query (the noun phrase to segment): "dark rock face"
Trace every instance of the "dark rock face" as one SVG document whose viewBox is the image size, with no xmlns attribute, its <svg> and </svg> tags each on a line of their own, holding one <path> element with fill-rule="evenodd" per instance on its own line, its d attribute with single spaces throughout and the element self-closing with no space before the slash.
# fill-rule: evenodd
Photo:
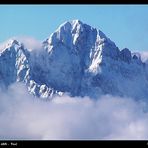
<svg viewBox="0 0 148 148">
<path fill-rule="evenodd" d="M 132 56 L 131 55 L 131 51 L 129 49 L 125 48 L 122 50 L 121 49 L 119 56 L 121 60 L 125 62 L 130 63 L 131 61 Z"/>
</svg>

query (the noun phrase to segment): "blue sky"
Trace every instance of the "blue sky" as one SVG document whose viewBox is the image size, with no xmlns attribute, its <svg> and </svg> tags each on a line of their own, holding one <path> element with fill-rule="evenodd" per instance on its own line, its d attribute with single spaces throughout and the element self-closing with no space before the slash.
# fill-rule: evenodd
<svg viewBox="0 0 148 148">
<path fill-rule="evenodd" d="M 79 19 L 83 22 L 103 31 L 111 40 L 115 42 L 117 46 L 121 49 L 126 47 L 133 51 L 142 50 L 148 50 L 148 5 L 0 5 L 0 43 L 12 37 L 17 36 L 30 36 L 35 38 L 39 40 L 43 40 L 47 38 L 53 31 L 55 31 L 60 24 L 68 20 Z"/>
</svg>

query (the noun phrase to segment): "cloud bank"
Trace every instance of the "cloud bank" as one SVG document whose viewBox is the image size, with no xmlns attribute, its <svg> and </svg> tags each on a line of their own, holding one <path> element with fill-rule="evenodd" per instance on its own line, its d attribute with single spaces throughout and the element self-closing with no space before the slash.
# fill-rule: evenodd
<svg viewBox="0 0 148 148">
<path fill-rule="evenodd" d="M 24 85 L 20 83 L 16 83 L 9 87 L 7 93 L 0 92 L 0 139 L 31 139 L 40 140 L 61 139 L 59 140 L 68 139 L 147 139 L 148 135 L 148 114 L 146 110 L 147 106 L 147 102 L 139 102 L 132 100 L 134 99 L 126 98 L 115 97 L 107 95 L 101 97 L 96 100 L 91 99 L 86 97 L 82 98 L 77 97 L 73 98 L 67 95 L 60 97 L 56 97 L 50 101 L 43 101 L 37 98 L 35 98 L 29 95 Z"/>
</svg>

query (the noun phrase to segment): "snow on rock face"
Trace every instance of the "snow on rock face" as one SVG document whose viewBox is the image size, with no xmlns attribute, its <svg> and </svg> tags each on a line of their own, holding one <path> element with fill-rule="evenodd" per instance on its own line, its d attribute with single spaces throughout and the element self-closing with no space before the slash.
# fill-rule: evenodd
<svg viewBox="0 0 148 148">
<path fill-rule="evenodd" d="M 106 94 L 118 95 L 130 97 L 139 98 L 142 96 L 148 95 L 148 92 L 146 88 L 148 88 L 148 69 L 142 61 L 138 54 L 132 53 L 129 49 L 125 48 L 120 51 L 113 41 L 110 40 L 103 32 L 84 23 L 78 20 L 74 20 L 63 23 L 54 33 L 52 33 L 50 37 L 43 42 L 42 50 L 37 50 L 29 51 L 20 43 L 16 40 L 11 40 L 5 48 L 1 51 L 0 56 L 0 84 L 7 86 L 16 81 L 23 81 L 27 86 L 29 92 L 36 96 L 44 99 L 51 98 L 55 95 L 61 95 L 65 92 L 69 93 L 73 96 L 89 96 L 92 98 L 98 97 L 98 95 L 103 93 Z M 137 93 L 131 89 L 131 87 L 135 89 Z"/>
</svg>

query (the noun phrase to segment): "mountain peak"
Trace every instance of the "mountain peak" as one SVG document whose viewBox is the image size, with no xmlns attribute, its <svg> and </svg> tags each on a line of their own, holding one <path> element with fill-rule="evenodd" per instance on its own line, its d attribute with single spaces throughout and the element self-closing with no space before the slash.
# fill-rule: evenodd
<svg viewBox="0 0 148 148">
<path fill-rule="evenodd" d="M 66 21 L 59 26 L 59 28 L 68 24 L 75 25 L 79 25 L 77 24 L 82 25 L 85 24 L 81 21 L 77 19 L 73 19 L 75 20 Z"/>
<path fill-rule="evenodd" d="M 77 20 L 66 21 L 59 26 L 57 30 L 58 31 L 60 31 L 64 29 L 65 30 L 69 30 L 70 29 L 74 30 L 77 26 L 81 26 L 81 27 L 85 24 L 80 21 L 81 20 L 75 19 Z"/>
<path fill-rule="evenodd" d="M 23 50 L 23 52 L 27 50 L 24 46 L 23 43 L 22 43 L 15 39 L 10 39 L 8 40 L 4 43 L 3 44 L 1 48 L 0 49 L 0 54 L 4 53 L 5 52 L 10 51 L 14 53 L 15 53 L 21 50 L 22 52 Z"/>
<path fill-rule="evenodd" d="M 14 45 L 20 45 L 21 44 L 18 40 L 14 39 L 9 39 L 7 43 L 7 45 L 11 46 Z"/>
<path fill-rule="evenodd" d="M 72 25 L 73 24 L 81 24 L 82 26 L 83 22 L 77 19 L 74 20 L 70 21 Z"/>
<path fill-rule="evenodd" d="M 5 49 L 9 48 L 13 46 L 15 47 L 19 47 L 23 46 L 23 44 L 17 40 L 15 39 L 9 39 L 6 43 L 5 45 Z"/>
<path fill-rule="evenodd" d="M 87 52 L 89 54 L 94 53 L 90 50 L 97 46 L 101 45 L 103 49 L 102 52 L 103 52 L 109 56 L 111 54 L 115 51 L 116 53 L 116 48 L 117 48 L 114 42 L 111 41 L 101 30 L 97 30 L 97 29 L 89 25 L 88 25 L 77 19 L 74 20 L 68 21 L 67 21 L 60 25 L 56 31 L 52 34 L 51 35 L 47 40 L 43 42 L 45 48 L 48 48 L 49 53 L 50 52 L 53 46 L 64 46 L 69 48 L 66 48 L 74 51 L 72 52 L 78 52 L 79 54 L 83 54 Z M 84 48 L 85 46 L 85 50 L 83 50 Z M 101 48 L 100 46 L 99 48 Z M 55 49 L 54 47 L 53 49 Z M 82 52 L 79 52 L 80 51 Z M 114 57 L 114 54 L 113 55 Z"/>
</svg>

